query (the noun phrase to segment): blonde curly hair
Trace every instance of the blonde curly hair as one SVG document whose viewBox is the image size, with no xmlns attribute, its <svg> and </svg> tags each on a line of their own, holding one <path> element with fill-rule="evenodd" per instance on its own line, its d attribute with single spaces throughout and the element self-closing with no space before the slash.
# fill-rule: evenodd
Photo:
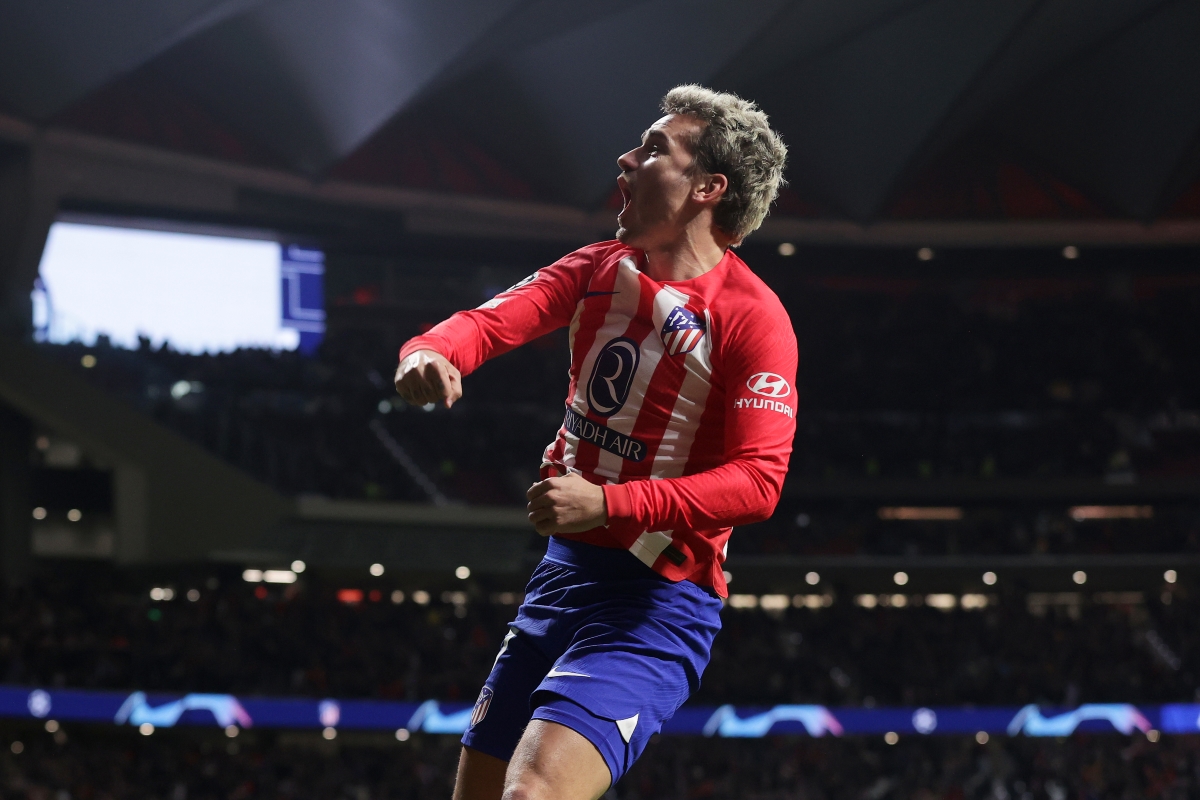
<svg viewBox="0 0 1200 800">
<path fill-rule="evenodd" d="M 733 238 L 733 246 L 738 245 L 752 232 L 760 227 L 779 191 L 786 183 L 782 177 L 788 151 L 779 135 L 770 127 L 767 116 L 753 103 L 731 93 L 717 92 L 695 84 L 677 86 L 663 97 L 660 108 L 664 114 L 685 114 L 705 124 L 690 144 L 695 155 L 695 168 L 707 174 L 723 174 L 730 184 L 714 211 L 714 223 Z"/>
</svg>

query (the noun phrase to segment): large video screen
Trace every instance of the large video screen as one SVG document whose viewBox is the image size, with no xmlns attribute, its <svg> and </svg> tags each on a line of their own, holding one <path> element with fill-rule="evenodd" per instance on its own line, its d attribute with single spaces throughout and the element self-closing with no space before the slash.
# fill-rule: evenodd
<svg viewBox="0 0 1200 800">
<path fill-rule="evenodd" d="M 248 238 L 163 231 L 59 221 L 51 227 L 33 294 L 35 331 L 39 340 L 55 343 L 82 342 L 91 346 L 99 336 L 107 336 L 114 346 L 136 349 L 144 338 L 154 347 L 166 346 L 187 353 L 224 352 L 240 348 L 315 351 L 325 331 L 323 293 L 324 255 L 318 250 Z"/>
</svg>

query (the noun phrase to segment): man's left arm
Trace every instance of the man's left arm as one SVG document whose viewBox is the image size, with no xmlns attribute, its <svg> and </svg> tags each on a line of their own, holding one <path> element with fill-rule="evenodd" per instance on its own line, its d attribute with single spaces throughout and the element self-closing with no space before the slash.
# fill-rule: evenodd
<svg viewBox="0 0 1200 800">
<path fill-rule="evenodd" d="M 534 485 L 530 491 L 530 517 L 541 534 L 579 532 L 604 523 L 620 538 L 636 539 L 644 530 L 712 530 L 764 520 L 772 514 L 782 490 L 795 431 L 797 347 L 789 319 L 780 307 L 777 319 L 759 317 L 723 355 L 725 418 L 725 461 L 720 466 L 684 477 L 659 480 L 637 480 L 617 485 L 593 486 L 578 476 L 557 477 Z"/>
</svg>

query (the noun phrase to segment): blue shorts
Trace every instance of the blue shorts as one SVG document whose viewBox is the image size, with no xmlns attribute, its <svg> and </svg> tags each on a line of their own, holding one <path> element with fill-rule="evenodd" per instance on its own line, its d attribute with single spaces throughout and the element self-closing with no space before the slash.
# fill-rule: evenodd
<svg viewBox="0 0 1200 800">
<path fill-rule="evenodd" d="M 651 570 L 629 552 L 551 537 L 546 554 L 528 584 L 526 595 L 481 693 L 462 744 L 506 761 L 510 759 L 530 719 L 547 719 L 575 730 L 593 743 L 605 759 L 614 784 L 641 754 L 650 738 L 698 686 L 720 623 L 721 601 L 691 582 L 673 583 Z"/>
</svg>

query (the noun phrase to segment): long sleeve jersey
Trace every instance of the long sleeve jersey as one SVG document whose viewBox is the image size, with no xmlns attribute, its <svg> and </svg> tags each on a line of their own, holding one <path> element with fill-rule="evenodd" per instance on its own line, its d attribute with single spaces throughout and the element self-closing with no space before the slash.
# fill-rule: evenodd
<svg viewBox="0 0 1200 800">
<path fill-rule="evenodd" d="M 556 535 L 605 547 L 624 548 L 669 580 L 689 580 L 727 596 L 722 566 L 732 526 L 764 520 L 772 514 L 783 486 L 795 428 L 797 345 L 790 319 L 777 297 L 731 249 L 711 271 L 688 281 L 656 282 L 640 270 L 645 254 L 614 240 L 585 247 L 540 270 L 476 309 L 460 312 L 404 345 L 400 357 L 425 348 L 442 354 L 466 376 L 487 360 L 558 328 L 568 325 L 572 360 L 564 423 L 544 454 L 544 465 L 575 473 L 604 488 L 608 524 L 582 533 Z"/>
</svg>

